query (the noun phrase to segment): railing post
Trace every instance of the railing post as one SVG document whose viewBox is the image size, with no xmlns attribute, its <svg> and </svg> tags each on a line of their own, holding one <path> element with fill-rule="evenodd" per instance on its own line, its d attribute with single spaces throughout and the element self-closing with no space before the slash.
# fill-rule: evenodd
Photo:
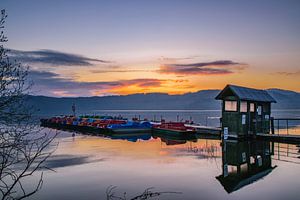
<svg viewBox="0 0 300 200">
<path fill-rule="evenodd" d="M 279 119 L 277 119 L 277 128 L 278 136 L 280 132 L 279 131 Z"/>
<path fill-rule="evenodd" d="M 274 117 L 271 117 L 271 134 L 274 134 L 275 130 L 274 132 Z"/>
<path fill-rule="evenodd" d="M 286 120 L 287 130 L 287 135 L 289 135 L 288 128 L 288 119 Z"/>
</svg>

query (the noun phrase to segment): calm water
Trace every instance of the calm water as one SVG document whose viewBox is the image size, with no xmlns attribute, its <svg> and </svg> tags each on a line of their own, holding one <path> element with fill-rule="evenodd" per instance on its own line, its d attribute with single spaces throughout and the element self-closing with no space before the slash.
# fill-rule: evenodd
<svg viewBox="0 0 300 200">
<path fill-rule="evenodd" d="M 58 138 L 59 145 L 54 155 L 46 164 L 57 172 L 49 171 L 45 172 L 43 188 L 31 199 L 106 199 L 105 191 L 111 185 L 117 186 L 115 193 L 121 196 L 126 192 L 128 199 L 143 192 L 147 188 L 154 187 L 153 191 L 164 191 L 181 192 L 181 194 L 164 194 L 158 199 L 274 199 L 296 199 L 300 194 L 300 147 L 295 145 L 273 143 L 260 141 L 254 142 L 238 142 L 232 141 L 222 142 L 218 140 L 199 138 L 174 138 L 143 134 L 107 137 L 88 136 L 77 134 L 75 138 L 71 137 L 72 133 L 62 132 Z M 177 112 L 180 116 L 191 117 L 197 122 L 206 122 L 206 117 L 218 117 L 220 111 L 187 112 L 183 111 L 153 112 L 149 113 L 123 111 L 122 115 L 129 117 L 133 115 L 161 115 L 176 118 Z M 300 112 L 278 111 L 277 115 L 281 117 L 286 116 L 300 117 Z M 106 114 L 114 115 L 113 111 Z M 215 119 L 211 118 L 211 125 Z"/>
</svg>

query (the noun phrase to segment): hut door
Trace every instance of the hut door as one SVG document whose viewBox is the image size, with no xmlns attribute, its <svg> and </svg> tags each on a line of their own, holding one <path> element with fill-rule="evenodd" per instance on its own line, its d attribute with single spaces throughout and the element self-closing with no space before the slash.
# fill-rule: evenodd
<svg viewBox="0 0 300 200">
<path fill-rule="evenodd" d="M 258 104 L 251 103 L 250 106 L 250 131 L 255 134 L 258 133 L 262 133 L 262 126 L 263 122 L 262 118 L 263 114 L 262 105 Z"/>
<path fill-rule="evenodd" d="M 252 134 L 255 133 L 256 121 L 256 112 L 255 105 L 254 103 L 250 103 L 249 114 L 249 129 L 250 133 L 248 134 Z"/>
</svg>

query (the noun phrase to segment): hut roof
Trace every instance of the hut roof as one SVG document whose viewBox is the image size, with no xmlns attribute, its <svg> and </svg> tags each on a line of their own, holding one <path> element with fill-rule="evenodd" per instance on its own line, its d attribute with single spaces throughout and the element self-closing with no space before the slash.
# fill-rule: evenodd
<svg viewBox="0 0 300 200">
<path fill-rule="evenodd" d="M 261 90 L 250 88 L 233 85 L 227 85 L 216 97 L 215 99 L 220 100 L 224 99 L 225 96 L 226 98 L 226 92 L 230 89 L 233 93 L 235 95 L 241 100 L 255 101 L 264 102 L 269 102 L 276 103 L 276 100 L 265 90 Z"/>
</svg>

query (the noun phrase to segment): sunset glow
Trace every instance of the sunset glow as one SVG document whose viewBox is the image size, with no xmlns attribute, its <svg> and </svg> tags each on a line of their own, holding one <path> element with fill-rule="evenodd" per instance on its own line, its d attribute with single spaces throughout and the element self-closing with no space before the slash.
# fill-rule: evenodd
<svg viewBox="0 0 300 200">
<path fill-rule="evenodd" d="M 41 2 L 33 0 L 17 4 L 4 0 L 1 5 L 6 8 L 8 15 L 6 26 L 6 34 L 8 38 L 7 48 L 11 49 L 10 56 L 30 66 L 31 73 L 30 77 L 35 82 L 34 94 L 52 96 L 84 96 L 123 95 L 137 93 L 146 93 L 159 92 L 171 94 L 180 94 L 207 89 L 221 89 L 228 83 L 264 89 L 271 88 L 277 88 L 300 91 L 300 52 L 299 3 L 284 4 L 284 2 L 244 2 L 234 1 L 219 2 L 201 1 L 192 1 L 187 4 L 185 1 L 154 1 L 148 2 L 134 1 L 127 3 L 121 1 L 117 3 L 92 1 L 87 4 L 80 1 L 71 2 L 65 0 L 58 9 L 55 1 Z"/>
</svg>

